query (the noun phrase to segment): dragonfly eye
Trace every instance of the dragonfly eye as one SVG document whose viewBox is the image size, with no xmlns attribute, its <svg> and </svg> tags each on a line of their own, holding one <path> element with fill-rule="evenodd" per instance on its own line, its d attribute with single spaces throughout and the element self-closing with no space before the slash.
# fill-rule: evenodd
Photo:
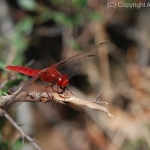
<svg viewBox="0 0 150 150">
<path fill-rule="evenodd" d="M 59 77 L 57 81 L 57 84 L 62 87 L 66 87 L 69 82 L 68 76 L 67 75 L 63 75 Z"/>
</svg>

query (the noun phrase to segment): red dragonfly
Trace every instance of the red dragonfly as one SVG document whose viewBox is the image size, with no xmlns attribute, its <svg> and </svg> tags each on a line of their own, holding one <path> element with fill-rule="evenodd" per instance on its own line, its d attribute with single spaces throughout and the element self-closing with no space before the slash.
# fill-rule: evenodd
<svg viewBox="0 0 150 150">
<path fill-rule="evenodd" d="M 98 58 L 96 55 L 96 49 L 100 48 L 106 45 L 107 43 L 108 42 L 103 42 L 96 46 L 81 53 L 67 59 L 54 64 L 49 67 L 42 70 L 38 70 L 25 67 L 21 66 L 7 66 L 6 68 L 10 70 L 18 72 L 33 77 L 16 95 L 14 95 L 13 99 L 17 97 L 16 96 L 20 97 L 20 93 L 22 95 L 22 99 L 26 96 L 24 91 L 29 90 L 33 82 L 39 78 L 43 81 L 45 82 L 49 82 L 50 84 L 50 85 L 45 87 L 46 92 L 48 93 L 47 90 L 47 88 L 51 87 L 53 90 L 54 92 L 53 86 L 56 85 L 57 85 L 57 91 L 55 92 L 59 93 L 57 94 L 64 93 L 66 88 L 68 89 L 67 86 L 69 82 L 69 78 L 70 78 L 84 71 L 92 65 L 91 61 L 93 61 L 98 62 Z M 60 92 L 59 90 L 60 88 Z"/>
</svg>

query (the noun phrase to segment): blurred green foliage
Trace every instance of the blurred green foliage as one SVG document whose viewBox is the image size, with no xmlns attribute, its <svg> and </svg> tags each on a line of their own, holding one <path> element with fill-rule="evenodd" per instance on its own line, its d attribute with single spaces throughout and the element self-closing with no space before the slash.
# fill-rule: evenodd
<svg viewBox="0 0 150 150">
<path fill-rule="evenodd" d="M 83 7 L 87 6 L 87 4 L 88 0 L 72 0 L 73 4 L 77 7 Z"/>
<path fill-rule="evenodd" d="M 131 143 L 131 142 L 126 141 L 123 146 L 122 150 L 148 150 L 149 148 L 149 147 L 147 143 L 144 139 L 139 139 L 135 141 Z"/>
<path fill-rule="evenodd" d="M 29 10 L 35 10 L 37 5 L 35 1 L 36 0 L 18 0 L 18 3 L 22 9 Z"/>
<path fill-rule="evenodd" d="M 0 131 L 0 150 L 20 150 L 22 146 L 22 144 L 21 140 L 16 141 L 13 145 L 10 145 L 10 143 L 2 140 L 2 136 Z"/>
<path fill-rule="evenodd" d="M 134 3 L 134 0 L 125 0 L 125 3 Z"/>
<path fill-rule="evenodd" d="M 16 85 L 20 85 L 18 84 L 23 80 L 23 76 L 22 76 L 18 74 L 18 77 L 17 78 L 13 80 L 9 80 L 5 85 L 0 91 L 0 95 L 1 97 L 4 93 L 8 93 L 8 89 L 9 89 L 14 86 Z"/>
<path fill-rule="evenodd" d="M 61 26 L 73 28 L 75 27 L 84 25 L 89 22 L 94 21 L 99 21 L 103 19 L 104 18 L 101 13 L 94 11 L 96 10 L 88 9 L 88 0 L 81 0 L 83 1 L 77 0 L 64 1 L 62 0 L 55 0 L 49 1 L 49 4 L 41 3 L 36 2 L 38 1 L 32 0 L 17 0 L 18 4 L 23 11 L 27 11 L 26 15 L 24 16 L 16 22 L 15 23 L 13 34 L 8 39 L 1 37 L 0 38 L 0 51 L 5 50 L 6 46 L 12 48 L 15 53 L 14 60 L 12 64 L 16 65 L 21 65 L 24 61 L 23 52 L 28 48 L 30 40 L 32 39 L 32 32 L 34 28 L 34 26 L 38 24 L 39 25 L 50 20 L 52 20 L 57 24 Z M 0 56 L 0 62 L 5 62 L 7 59 L 2 56 Z M 32 14 L 36 14 L 34 16 L 34 18 Z M 52 8 L 54 7 L 55 9 Z"/>
<path fill-rule="evenodd" d="M 20 150 L 23 145 L 23 143 L 21 139 L 19 140 L 17 140 L 12 146 L 12 150 Z"/>
</svg>

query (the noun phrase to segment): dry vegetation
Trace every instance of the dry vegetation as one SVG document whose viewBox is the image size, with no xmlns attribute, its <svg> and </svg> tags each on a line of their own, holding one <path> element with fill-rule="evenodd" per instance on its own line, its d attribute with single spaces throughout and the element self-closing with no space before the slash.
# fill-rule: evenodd
<svg viewBox="0 0 150 150">
<path fill-rule="evenodd" d="M 84 23 L 71 26 L 62 25 L 58 26 L 54 23 L 48 22 L 48 26 L 45 22 L 42 25 L 40 18 L 37 14 L 42 14 L 43 8 L 39 7 L 38 12 L 34 13 L 35 25 L 33 33 L 29 33 L 25 34 L 26 38 L 29 42 L 25 52 L 20 52 L 26 59 L 26 63 L 35 58 L 35 63 L 29 66 L 40 69 L 44 68 L 55 62 L 61 58 L 65 59 L 76 54 L 73 49 L 79 47 L 83 49 L 100 43 L 106 41 L 110 43 L 103 48 L 103 53 L 101 53 L 101 49 L 97 50 L 100 61 L 98 65 L 94 65 L 78 77 L 74 77 L 70 83 L 69 88 L 75 96 L 72 96 L 65 99 L 61 98 L 54 92 L 52 103 L 47 103 L 43 104 L 43 102 L 49 102 L 49 97 L 41 96 L 43 94 L 45 85 L 41 82 L 35 82 L 32 86 L 31 90 L 25 88 L 22 90 L 26 91 L 26 100 L 19 98 L 22 101 L 35 101 L 32 104 L 24 103 L 17 108 L 16 114 L 17 122 L 26 134 L 35 138 L 42 150 L 55 150 L 57 149 L 66 150 L 125 150 L 130 149 L 135 150 L 139 149 L 144 150 L 150 149 L 150 121 L 150 69 L 149 65 L 150 51 L 149 37 L 150 33 L 150 25 L 148 17 L 150 13 L 150 10 L 146 8 L 134 9 L 129 10 L 124 8 L 108 9 L 106 3 L 96 0 L 89 0 L 86 8 L 81 11 L 79 6 L 74 8 L 71 2 L 61 6 L 51 2 L 48 6 L 52 9 L 74 16 L 80 12 L 82 17 L 87 13 L 94 11 L 102 15 L 103 19 L 95 21 L 90 21 L 86 18 Z M 4 121 L 1 117 L 0 123 L 4 124 L 0 131 L 0 141 L 8 141 L 13 144 L 21 137 L 18 131 L 14 130 L 8 121 Z M 13 59 L 17 59 L 15 50 L 19 47 L 7 43 L 7 48 L 3 55 L 6 56 L 6 65 L 11 64 Z M 23 18 L 27 16 L 32 16 L 33 14 L 27 11 L 20 9 L 14 9 L 13 5 L 8 3 L 13 13 L 14 20 L 18 22 Z M 17 79 L 17 75 L 10 71 L 8 75 L 4 77 L 0 76 L 1 86 L 2 90 L 11 79 Z M 3 100 L 11 98 L 5 94 L 0 100 L 2 105 Z M 32 149 L 30 143 L 25 141 L 24 146 L 29 146 L 28 150 Z M 12 90 L 17 91 L 20 86 L 24 87 L 25 83 L 23 83 Z M 44 1 L 40 1 L 38 4 L 46 7 Z M 99 99 L 95 100 L 100 90 Z M 19 97 L 11 95 L 14 99 Z M 37 93 L 40 98 L 35 98 Z M 109 117 L 111 113 L 115 117 Z M 53 21 L 58 22 L 58 18 Z M 12 114 L 12 117 L 16 115 Z M 6 37 L 5 33 L 3 36 Z M 102 104 L 98 103 L 105 102 Z M 109 103 L 109 105 L 104 104 Z"/>
</svg>

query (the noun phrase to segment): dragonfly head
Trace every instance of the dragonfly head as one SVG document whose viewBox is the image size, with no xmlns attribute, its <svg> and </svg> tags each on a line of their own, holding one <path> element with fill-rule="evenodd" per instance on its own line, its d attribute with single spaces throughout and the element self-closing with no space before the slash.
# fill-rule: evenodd
<svg viewBox="0 0 150 150">
<path fill-rule="evenodd" d="M 65 74 L 64 74 L 60 76 L 57 81 L 57 85 L 58 85 L 63 88 L 66 87 L 69 82 L 69 79 L 67 75 Z"/>
</svg>

